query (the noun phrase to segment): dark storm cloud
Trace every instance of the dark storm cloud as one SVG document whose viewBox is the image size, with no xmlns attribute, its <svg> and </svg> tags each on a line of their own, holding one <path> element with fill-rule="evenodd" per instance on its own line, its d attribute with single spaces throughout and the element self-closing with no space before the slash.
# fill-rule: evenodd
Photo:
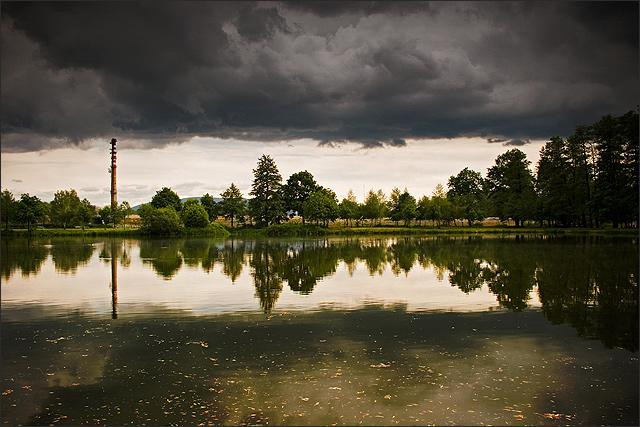
<svg viewBox="0 0 640 427">
<path fill-rule="evenodd" d="M 430 3 L 425 1 L 329 1 L 292 1 L 284 2 L 284 5 L 289 9 L 302 11 L 311 13 L 318 16 L 327 17 L 333 17 L 345 14 L 358 14 L 389 13 L 402 14 L 431 11 Z"/>
<path fill-rule="evenodd" d="M 451 3 L 395 2 L 233 3 L 211 2 L 142 3 L 2 3 L 2 151 L 31 151 L 70 145 L 86 146 L 89 139 L 115 137 L 141 148 L 182 142 L 195 135 L 265 141 L 311 138 L 326 146 L 355 142 L 367 147 L 402 146 L 414 138 L 477 136 L 507 145 L 521 145 L 532 139 L 567 133 L 576 125 L 588 123 L 607 113 L 619 113 L 635 107 L 638 97 L 638 3 Z"/>
</svg>

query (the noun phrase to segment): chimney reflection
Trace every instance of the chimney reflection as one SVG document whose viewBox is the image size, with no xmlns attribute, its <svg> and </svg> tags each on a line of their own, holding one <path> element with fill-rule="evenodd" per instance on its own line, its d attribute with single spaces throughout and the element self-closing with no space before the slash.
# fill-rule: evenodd
<svg viewBox="0 0 640 427">
<path fill-rule="evenodd" d="M 117 252 L 116 245 L 115 241 L 111 241 L 111 283 L 112 305 L 112 319 L 117 319 L 118 316 L 117 311 L 117 304 L 118 300 L 117 291 L 118 282 L 117 271 Z"/>
</svg>

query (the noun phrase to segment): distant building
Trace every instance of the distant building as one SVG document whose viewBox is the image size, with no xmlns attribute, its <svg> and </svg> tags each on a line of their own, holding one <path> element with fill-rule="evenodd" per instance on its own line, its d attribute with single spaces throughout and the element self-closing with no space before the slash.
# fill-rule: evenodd
<svg viewBox="0 0 640 427">
<path fill-rule="evenodd" d="M 140 215 L 136 214 L 130 214 L 125 217 L 124 221 L 125 225 L 138 226 L 140 226 L 141 222 L 141 218 Z"/>
</svg>

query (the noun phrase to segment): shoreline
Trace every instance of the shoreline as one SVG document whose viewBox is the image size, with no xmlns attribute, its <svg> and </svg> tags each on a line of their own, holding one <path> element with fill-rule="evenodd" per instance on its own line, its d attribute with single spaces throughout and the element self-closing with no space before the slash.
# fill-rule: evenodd
<svg viewBox="0 0 640 427">
<path fill-rule="evenodd" d="M 137 228 L 99 228 L 73 229 L 43 228 L 33 229 L 29 232 L 25 229 L 18 229 L 0 230 L 1 238 L 48 237 L 131 237 L 139 238 L 146 237 L 161 237 L 170 238 L 193 237 L 215 237 L 219 238 L 238 237 L 306 237 L 372 235 L 399 236 L 438 235 L 530 235 L 534 234 L 548 236 L 572 235 L 581 236 L 614 236 L 637 237 L 640 229 L 634 228 L 562 228 L 483 226 L 477 227 L 439 227 L 415 226 L 411 227 L 393 226 L 333 227 L 326 228 L 310 225 L 302 226 L 298 224 L 283 224 L 261 228 L 245 228 L 225 229 L 221 227 L 214 229 L 187 229 L 180 234 L 162 235 L 152 235 L 144 232 Z"/>
</svg>

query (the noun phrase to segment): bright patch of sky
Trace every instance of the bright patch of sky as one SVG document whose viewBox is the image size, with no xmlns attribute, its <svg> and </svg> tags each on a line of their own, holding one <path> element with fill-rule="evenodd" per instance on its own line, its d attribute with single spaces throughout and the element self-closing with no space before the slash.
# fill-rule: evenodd
<svg viewBox="0 0 640 427">
<path fill-rule="evenodd" d="M 373 149 L 363 149 L 357 144 L 348 144 L 337 147 L 318 146 L 313 140 L 269 143 L 194 137 L 191 141 L 178 145 L 169 145 L 159 149 L 138 148 L 127 140 L 118 145 L 118 199 L 134 205 L 149 201 L 155 192 L 164 186 L 172 187 L 181 197 L 200 196 L 208 192 L 216 198 L 233 181 L 247 198 L 257 160 L 262 154 L 270 154 L 275 160 L 285 181 L 291 173 L 306 169 L 314 175 L 318 183 L 334 190 L 340 200 L 351 188 L 360 202 L 368 189 L 381 189 L 388 194 L 394 187 L 405 188 L 415 196 L 430 195 L 439 182 L 445 186 L 449 177 L 467 166 L 486 175 L 486 169 L 493 165 L 495 157 L 511 148 L 479 138 L 409 140 L 406 147 L 388 147 Z M 109 202 L 109 146 L 106 140 L 93 142 L 90 149 L 65 148 L 27 153 L 2 153 L 1 164 L 2 188 L 11 190 L 17 197 L 22 193 L 34 194 L 49 202 L 56 190 L 74 188 L 80 196 L 100 206 Z M 533 172 L 544 141 L 534 141 L 518 148 L 526 153 Z"/>
</svg>

